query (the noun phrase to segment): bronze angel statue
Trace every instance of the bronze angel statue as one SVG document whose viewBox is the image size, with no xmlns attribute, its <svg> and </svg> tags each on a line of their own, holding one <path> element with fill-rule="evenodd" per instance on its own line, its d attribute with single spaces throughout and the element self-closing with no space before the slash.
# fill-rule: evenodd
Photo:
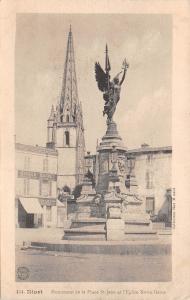
<svg viewBox="0 0 190 300">
<path fill-rule="evenodd" d="M 120 98 L 120 96 L 121 86 L 125 78 L 126 72 L 130 65 L 126 62 L 126 58 L 123 62 L 123 63 L 122 67 L 123 71 L 119 72 L 111 81 L 109 73 L 111 69 L 111 68 L 108 55 L 108 49 L 106 44 L 106 55 L 105 68 L 105 72 L 97 61 L 95 64 L 95 75 L 99 90 L 103 92 L 103 98 L 105 102 L 104 107 L 103 115 L 107 114 L 107 121 L 108 123 L 112 122 L 114 113 L 116 109 L 117 104 Z M 119 78 L 121 73 L 123 73 L 121 80 Z"/>
</svg>

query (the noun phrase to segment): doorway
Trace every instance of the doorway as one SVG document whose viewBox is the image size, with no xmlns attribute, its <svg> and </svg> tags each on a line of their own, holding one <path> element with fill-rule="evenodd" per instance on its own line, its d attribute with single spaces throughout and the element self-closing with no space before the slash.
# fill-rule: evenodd
<svg viewBox="0 0 190 300">
<path fill-rule="evenodd" d="M 33 228 L 34 226 L 34 214 L 26 214 L 26 227 L 29 228 Z"/>
</svg>

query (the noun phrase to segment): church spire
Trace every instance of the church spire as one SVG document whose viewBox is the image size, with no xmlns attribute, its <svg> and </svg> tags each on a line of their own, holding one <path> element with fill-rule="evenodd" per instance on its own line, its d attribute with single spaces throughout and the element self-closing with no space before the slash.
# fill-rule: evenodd
<svg viewBox="0 0 190 300">
<path fill-rule="evenodd" d="M 50 115 L 48 120 L 54 120 L 55 118 L 55 114 L 54 107 L 52 104 Z"/>
<path fill-rule="evenodd" d="M 60 103 L 60 112 L 62 115 L 62 122 L 63 122 L 69 119 L 69 121 L 75 121 L 76 117 L 76 112 L 78 104 L 78 96 L 77 83 L 75 65 L 74 49 L 73 42 L 73 36 L 71 28 L 71 24 L 68 36 L 66 55 L 64 70 L 63 80 L 62 87 Z"/>
<path fill-rule="evenodd" d="M 82 182 L 84 174 L 84 161 L 85 149 L 84 130 L 83 123 L 82 108 L 78 98 L 77 83 L 75 67 L 75 63 L 72 31 L 70 26 L 67 43 L 66 54 L 62 87 L 60 100 L 55 110 L 53 107 L 50 116 L 50 120 L 48 120 L 48 138 L 47 147 L 55 147 L 58 153 L 57 186 L 62 189 L 66 185 L 73 189 L 74 187 Z M 51 118 L 55 114 L 54 120 Z"/>
</svg>

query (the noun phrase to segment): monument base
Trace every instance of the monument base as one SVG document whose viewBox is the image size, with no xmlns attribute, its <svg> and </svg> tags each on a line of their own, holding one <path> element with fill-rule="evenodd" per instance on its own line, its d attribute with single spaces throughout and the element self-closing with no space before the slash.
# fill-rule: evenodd
<svg viewBox="0 0 190 300">
<path fill-rule="evenodd" d="M 157 232 L 154 230 L 152 230 L 152 223 L 150 219 L 150 215 L 145 212 L 144 201 L 143 197 L 135 193 L 129 193 L 131 192 L 127 193 L 124 200 L 123 205 L 122 217 L 125 223 L 125 232 L 126 240 L 140 240 L 153 239 L 157 239 Z"/>
<path fill-rule="evenodd" d="M 99 171 L 98 182 L 96 188 L 96 192 L 92 187 L 92 183 L 87 175 L 84 179 L 81 195 L 76 201 L 76 211 L 75 220 L 73 220 L 70 229 L 64 230 L 64 239 L 75 240 L 97 240 L 118 241 L 122 241 L 133 238 L 138 240 L 156 237 L 156 232 L 152 230 L 150 216 L 145 213 L 144 202 L 139 196 L 136 191 L 137 185 L 135 180 L 131 181 L 130 189 L 126 189 L 125 183 L 126 177 L 126 149 L 122 144 L 122 140 L 118 133 L 116 123 L 112 121 L 108 124 L 106 133 L 103 138 L 97 149 L 98 153 L 98 159 Z"/>
<path fill-rule="evenodd" d="M 71 228 L 67 229 L 64 230 L 64 235 L 63 239 L 66 240 L 84 240 L 82 241 L 89 240 L 97 240 L 95 241 L 102 240 L 106 241 L 106 231 L 105 227 L 106 225 L 106 221 L 105 219 L 97 218 L 87 218 L 89 219 L 73 220 L 71 224 Z"/>
<path fill-rule="evenodd" d="M 109 241 L 121 241 L 125 240 L 125 224 L 124 220 L 120 219 L 108 219 L 106 223 L 107 239 Z"/>
</svg>

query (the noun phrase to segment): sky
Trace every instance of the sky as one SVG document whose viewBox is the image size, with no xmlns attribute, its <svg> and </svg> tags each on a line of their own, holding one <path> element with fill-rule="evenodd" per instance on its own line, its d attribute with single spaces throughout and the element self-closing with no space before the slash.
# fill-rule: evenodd
<svg viewBox="0 0 190 300">
<path fill-rule="evenodd" d="M 127 149 L 138 148 L 142 143 L 147 143 L 151 146 L 166 146 L 171 145 L 171 86 L 172 64 L 172 20 L 170 15 L 113 14 L 18 14 L 17 19 L 15 49 L 15 103 L 16 141 L 24 144 L 45 146 L 47 139 L 47 120 L 49 116 L 52 104 L 56 105 L 60 99 L 68 33 L 71 23 L 74 42 L 76 68 L 79 98 L 82 103 L 85 133 L 86 151 L 95 152 L 97 141 L 101 139 L 106 130 L 106 118 L 102 114 L 104 102 L 102 95 L 97 86 L 94 73 L 94 64 L 97 60 L 104 68 L 105 54 L 105 45 L 108 44 L 109 55 L 111 66 L 110 76 L 115 76 L 121 69 L 122 63 L 125 57 L 130 66 L 127 72 L 126 78 L 122 86 L 120 98 L 114 117 L 119 133 Z"/>
</svg>

